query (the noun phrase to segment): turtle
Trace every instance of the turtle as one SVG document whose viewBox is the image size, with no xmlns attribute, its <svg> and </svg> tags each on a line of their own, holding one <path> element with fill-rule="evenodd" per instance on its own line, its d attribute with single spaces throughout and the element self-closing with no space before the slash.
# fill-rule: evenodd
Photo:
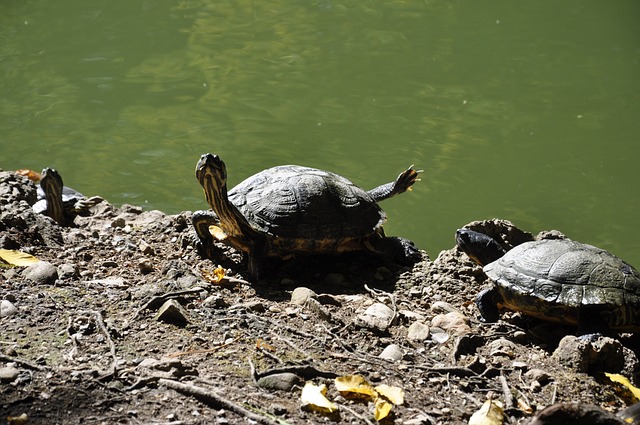
<svg viewBox="0 0 640 425">
<path fill-rule="evenodd" d="M 214 260 L 214 239 L 220 241 L 246 254 L 248 258 L 248 273 L 251 279 L 258 280 L 265 257 L 288 259 L 298 254 L 334 254 L 352 251 L 367 251 L 377 255 L 390 258 L 403 265 L 413 264 L 421 258 L 420 252 L 410 240 L 398 237 L 386 237 L 382 227 L 387 217 L 378 202 L 409 190 L 418 179 L 419 172 L 410 167 L 394 181 L 366 191 L 339 174 L 299 165 L 283 165 L 269 168 L 249 177 L 228 191 L 226 165 L 217 154 L 206 153 L 197 162 L 195 174 L 202 187 L 211 210 L 194 212 L 192 220 L 203 256 Z"/>
<path fill-rule="evenodd" d="M 497 241 L 485 234 L 464 228 L 456 231 L 457 246 L 471 258 L 483 266 L 483 271 L 493 283 L 492 287 L 479 293 L 475 300 L 483 320 L 487 322 L 498 321 L 500 308 L 518 312 L 547 321 L 576 326 L 581 330 L 625 332 L 640 332 L 640 273 L 630 265 L 606 250 L 570 239 L 541 239 L 522 243 L 507 251 Z"/>
<path fill-rule="evenodd" d="M 64 186 L 60 175 L 54 168 L 44 168 L 41 173 L 40 178 L 40 183 L 37 188 L 38 201 L 31 207 L 35 212 L 46 215 L 50 217 L 59 224 L 63 226 L 70 226 L 77 215 L 88 215 L 90 208 L 103 201 L 103 197 L 95 196 L 87 198 L 79 192 L 71 188 Z"/>
</svg>

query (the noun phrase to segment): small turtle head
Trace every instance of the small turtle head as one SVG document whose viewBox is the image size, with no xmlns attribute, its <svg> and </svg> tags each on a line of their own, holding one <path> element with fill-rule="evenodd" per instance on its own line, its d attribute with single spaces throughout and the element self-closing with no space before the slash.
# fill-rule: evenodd
<svg viewBox="0 0 640 425">
<path fill-rule="evenodd" d="M 470 258 L 477 263 L 483 266 L 492 262 L 503 256 L 506 252 L 504 248 L 493 238 L 485 234 L 468 229 L 463 228 L 456 231 L 456 242 L 458 247 Z"/>
<path fill-rule="evenodd" d="M 202 155 L 197 163 L 195 173 L 197 178 L 204 190 L 207 201 L 212 208 L 217 202 L 214 200 L 221 195 L 226 197 L 227 174 L 225 165 L 218 155 L 208 153 L 203 155 Z"/>
<path fill-rule="evenodd" d="M 51 168 L 44 168 L 40 175 L 40 183 L 42 187 L 45 192 L 50 188 L 56 191 L 62 191 L 63 183 L 62 179 L 59 173 L 55 169 Z"/>
</svg>

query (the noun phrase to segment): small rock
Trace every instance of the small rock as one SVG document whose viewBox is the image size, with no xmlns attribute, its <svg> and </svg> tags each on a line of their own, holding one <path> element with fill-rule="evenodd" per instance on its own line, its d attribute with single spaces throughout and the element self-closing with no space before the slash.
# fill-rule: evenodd
<svg viewBox="0 0 640 425">
<path fill-rule="evenodd" d="M 379 357 L 385 359 L 395 361 L 400 361 L 403 357 L 403 353 L 401 347 L 395 344 L 391 344 L 384 349 L 380 354 Z"/>
<path fill-rule="evenodd" d="M 374 303 L 366 309 L 363 313 L 356 317 L 355 323 L 359 326 L 384 332 L 388 329 L 394 317 L 394 313 L 393 310 L 384 304 L 380 303 Z"/>
<path fill-rule="evenodd" d="M 318 295 L 312 290 L 308 288 L 304 287 L 298 287 L 294 289 L 291 295 L 291 303 L 297 305 L 304 305 L 311 299 L 317 299 Z"/>
<path fill-rule="evenodd" d="M 464 316 L 464 314 L 458 309 L 449 303 L 444 301 L 435 301 L 430 308 L 431 312 L 438 314 L 457 313 Z"/>
<path fill-rule="evenodd" d="M 144 258 L 139 261 L 138 264 L 139 269 L 142 274 L 147 274 L 152 272 L 153 270 L 153 263 L 151 260 Z"/>
<path fill-rule="evenodd" d="M 229 311 L 245 310 L 255 312 L 261 313 L 267 311 L 264 303 L 258 300 L 254 301 L 250 301 L 242 303 L 235 304 L 229 307 Z"/>
<path fill-rule="evenodd" d="M 570 335 L 563 338 L 552 356 L 562 364 L 579 372 L 589 373 L 594 372 L 617 372 L 622 370 L 625 366 L 625 359 L 623 347 L 620 342 L 612 338 L 603 336 L 599 334 L 592 334 L 579 336 Z"/>
<path fill-rule="evenodd" d="M 551 378 L 550 374 L 542 369 L 535 368 L 528 371 L 524 374 L 525 378 L 530 379 L 530 380 L 539 382 L 540 384 L 544 384 L 548 382 Z"/>
<path fill-rule="evenodd" d="M 52 264 L 48 262 L 44 261 L 40 261 L 28 267 L 22 273 L 25 278 L 37 284 L 51 284 L 55 282 L 58 277 L 58 272 L 56 267 Z"/>
<path fill-rule="evenodd" d="M 12 366 L 5 366 L 7 367 L 0 368 L 0 382 L 1 382 L 5 383 L 14 381 L 18 376 L 19 374 L 19 370 Z"/>
<path fill-rule="evenodd" d="M 175 300 L 172 299 L 165 302 L 160 308 L 154 318 L 156 320 L 174 324 L 179 326 L 183 326 L 189 323 L 186 312 L 180 304 Z"/>
<path fill-rule="evenodd" d="M 450 313 L 436 315 L 432 320 L 432 326 L 440 328 L 450 333 L 457 335 L 463 335 L 469 333 L 471 329 L 468 323 L 469 319 L 461 313 L 457 312 L 448 312 Z"/>
<path fill-rule="evenodd" d="M 439 344 L 443 344 L 448 341 L 450 337 L 448 333 L 444 330 L 438 327 L 432 327 L 431 330 L 431 337 L 433 341 L 439 343 Z"/>
<path fill-rule="evenodd" d="M 408 330 L 407 339 L 411 341 L 417 342 L 421 342 L 427 340 L 430 335 L 430 331 L 429 326 L 425 323 L 421 321 L 416 321 L 409 326 Z"/>
<path fill-rule="evenodd" d="M 57 268 L 58 278 L 63 279 L 72 279 L 77 277 L 78 275 L 78 267 L 73 264 L 62 264 Z"/>
<path fill-rule="evenodd" d="M 153 249 L 145 240 L 141 240 L 138 245 L 139 250 L 145 255 L 148 255 L 153 254 Z"/>
<path fill-rule="evenodd" d="M 257 385 L 262 388 L 269 390 L 273 390 L 290 391 L 296 386 L 300 386 L 302 383 L 302 379 L 294 373 L 289 373 L 286 372 L 282 373 L 278 373 L 272 374 L 262 377 L 257 380 Z"/>
<path fill-rule="evenodd" d="M 487 344 L 487 347 L 489 351 L 489 356 L 493 357 L 497 356 L 501 356 L 509 358 L 514 358 L 517 348 L 516 344 L 504 338 L 500 338 Z"/>
<path fill-rule="evenodd" d="M 0 302 L 0 317 L 8 317 L 13 315 L 17 313 L 18 309 L 11 302 L 7 300 L 3 300 L 1 301 Z"/>
</svg>

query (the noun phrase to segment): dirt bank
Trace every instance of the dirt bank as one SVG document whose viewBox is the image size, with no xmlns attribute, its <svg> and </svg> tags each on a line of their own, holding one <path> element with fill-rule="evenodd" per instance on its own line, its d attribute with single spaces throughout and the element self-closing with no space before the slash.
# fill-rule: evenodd
<svg viewBox="0 0 640 425">
<path fill-rule="evenodd" d="M 0 325 L 0 424 L 25 413 L 29 424 L 117 424 L 304 423 L 374 423 L 373 400 L 352 400 L 337 391 L 333 378 L 357 373 L 374 385 L 386 384 L 404 389 L 404 404 L 394 406 L 384 422 L 402 424 L 465 424 L 490 396 L 504 405 L 504 423 L 526 423 L 538 411 L 555 402 L 583 402 L 616 412 L 632 398 L 602 375 L 603 368 L 636 379 L 638 339 L 625 335 L 569 346 L 556 350 L 563 336 L 576 332 L 507 312 L 497 324 L 481 324 L 473 299 L 486 284 L 482 270 L 456 249 L 446 250 L 407 269 L 363 254 L 326 258 L 313 257 L 270 262 L 261 282 L 244 282 L 242 256 L 221 246 L 219 262 L 200 259 L 195 251 L 189 211 L 172 216 L 131 206 L 116 207 L 105 202 L 94 207 L 90 217 L 77 217 L 74 227 L 63 227 L 30 209 L 35 200 L 35 186 L 25 178 L 0 171 L 0 248 L 28 253 L 43 261 L 30 267 L 0 268 L 0 299 L 4 300 Z M 327 395 L 339 408 L 330 415 L 303 407 L 300 397 L 305 382 L 327 385 Z M 495 221 L 476 224 L 512 238 L 526 236 L 507 222 Z M 223 267 L 225 277 L 217 283 L 217 266 Z"/>
</svg>

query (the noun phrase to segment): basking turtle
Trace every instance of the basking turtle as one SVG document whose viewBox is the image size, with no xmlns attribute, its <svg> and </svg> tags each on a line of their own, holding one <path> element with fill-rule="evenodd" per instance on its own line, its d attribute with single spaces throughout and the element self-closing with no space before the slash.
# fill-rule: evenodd
<svg viewBox="0 0 640 425">
<path fill-rule="evenodd" d="M 38 200 L 32 207 L 35 212 L 49 216 L 59 224 L 65 226 L 70 226 L 77 215 L 88 215 L 91 207 L 103 201 L 101 197 L 96 196 L 87 198 L 79 192 L 63 185 L 62 178 L 56 170 L 51 168 L 46 168 L 42 170 L 40 178 L 40 183 L 37 188 Z"/>
<path fill-rule="evenodd" d="M 496 240 L 484 234 L 467 229 L 459 229 L 455 235 L 458 247 L 483 266 L 483 271 L 493 282 L 493 287 L 479 293 L 476 301 L 482 317 L 487 321 L 497 321 L 500 307 L 516 311 L 548 321 L 574 325 L 587 330 L 609 330 L 621 332 L 640 332 L 640 273 L 631 266 L 609 252 L 596 247 L 567 239 L 546 239 L 522 243 L 506 252 Z"/>
<path fill-rule="evenodd" d="M 225 164 L 217 155 L 205 154 L 197 161 L 196 176 L 203 188 L 208 203 L 213 211 L 200 211 L 193 214 L 193 224 L 206 257 L 213 258 L 213 243 L 215 238 L 247 254 L 249 273 L 253 279 L 257 279 L 264 257 L 288 258 L 296 254 L 329 254 L 363 250 L 392 259 L 403 264 L 410 264 L 419 260 L 420 254 L 411 241 L 403 238 L 385 236 L 382 225 L 386 220 L 386 214 L 378 205 L 379 201 L 404 192 L 417 180 L 418 172 L 411 167 L 399 175 L 395 182 L 383 185 L 366 192 L 345 178 L 334 173 L 296 165 L 286 165 L 269 168 L 246 179 L 228 192 L 227 187 L 227 174 Z"/>
</svg>

